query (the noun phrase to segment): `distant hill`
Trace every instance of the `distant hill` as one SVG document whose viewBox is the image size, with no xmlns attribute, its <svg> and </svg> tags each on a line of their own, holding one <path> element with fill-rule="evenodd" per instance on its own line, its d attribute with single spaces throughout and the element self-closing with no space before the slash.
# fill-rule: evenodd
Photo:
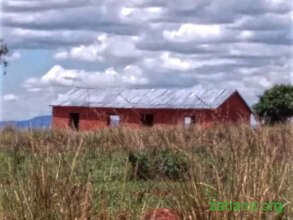
<svg viewBox="0 0 293 220">
<path fill-rule="evenodd" d="M 20 129 L 35 129 L 46 128 L 50 128 L 51 120 L 51 116 L 37 116 L 39 117 L 35 117 L 29 120 L 17 121 L 4 121 L 0 122 L 0 128 L 2 128 L 8 125 L 10 125 Z"/>
</svg>

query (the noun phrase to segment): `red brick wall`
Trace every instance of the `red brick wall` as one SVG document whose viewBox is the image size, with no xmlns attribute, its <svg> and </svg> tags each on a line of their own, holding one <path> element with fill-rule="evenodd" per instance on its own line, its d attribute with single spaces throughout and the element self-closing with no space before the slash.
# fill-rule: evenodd
<svg viewBox="0 0 293 220">
<path fill-rule="evenodd" d="M 208 127 L 219 121 L 228 121 L 234 122 L 240 119 L 247 120 L 249 121 L 250 113 L 248 109 L 240 97 L 240 96 L 235 93 L 224 103 L 216 110 L 190 110 L 168 109 L 125 109 L 119 108 L 115 109 L 111 108 L 100 108 L 78 107 L 69 107 L 55 106 L 53 107 L 52 128 L 61 129 L 68 128 L 69 120 L 69 113 L 80 113 L 79 130 L 94 130 L 108 126 L 108 115 L 113 113 L 120 115 L 120 126 L 139 127 L 141 123 L 140 120 L 140 113 L 154 113 L 154 125 L 164 126 L 173 125 L 183 125 L 184 121 L 184 116 L 189 115 L 194 115 L 197 123 L 204 127 Z"/>
<path fill-rule="evenodd" d="M 164 126 L 173 125 L 183 125 L 185 115 L 194 115 L 196 118 L 196 123 L 205 124 L 207 125 L 213 123 L 215 116 L 213 110 L 187 110 L 165 109 L 123 109 L 101 108 L 75 107 L 71 107 L 53 106 L 52 128 L 63 129 L 67 128 L 69 123 L 69 113 L 79 113 L 80 117 L 79 126 L 80 130 L 92 130 L 108 126 L 108 114 L 113 113 L 120 115 L 120 125 L 124 126 L 135 127 L 139 127 L 141 122 L 140 121 L 140 113 L 154 113 L 154 125 Z"/>
<path fill-rule="evenodd" d="M 231 96 L 220 106 L 216 109 L 217 115 L 219 116 L 218 119 L 219 121 L 232 122 L 236 122 L 240 121 L 244 122 L 249 123 L 250 119 L 251 112 L 241 97 L 238 93 L 239 92 L 236 92 Z"/>
</svg>

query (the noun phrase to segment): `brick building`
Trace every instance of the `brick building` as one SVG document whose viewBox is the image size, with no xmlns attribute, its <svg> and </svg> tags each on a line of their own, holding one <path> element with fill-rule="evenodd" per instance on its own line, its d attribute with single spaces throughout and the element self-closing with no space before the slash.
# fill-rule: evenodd
<svg viewBox="0 0 293 220">
<path fill-rule="evenodd" d="M 251 110 L 237 90 L 215 89 L 211 89 L 207 90 L 203 89 L 130 89 L 92 89 L 74 88 L 66 94 L 60 95 L 52 105 L 52 128 L 57 129 L 65 129 L 69 127 L 79 130 L 93 130 L 109 126 L 127 126 L 131 127 L 150 126 L 157 125 L 162 126 L 177 125 L 185 127 L 189 127 L 193 124 L 198 124 L 205 127 L 210 126 L 218 122 L 250 122 Z"/>
</svg>

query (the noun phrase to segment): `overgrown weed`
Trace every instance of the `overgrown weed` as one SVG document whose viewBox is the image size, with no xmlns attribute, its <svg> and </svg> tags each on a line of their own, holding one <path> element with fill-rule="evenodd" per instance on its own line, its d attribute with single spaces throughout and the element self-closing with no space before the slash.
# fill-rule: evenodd
<svg viewBox="0 0 293 220">
<path fill-rule="evenodd" d="M 293 126 L 286 124 L 269 127 L 260 127 L 254 130 L 245 125 L 221 125 L 208 129 L 196 127 L 190 129 L 157 127 L 132 130 L 125 128 L 104 129 L 94 132 L 54 131 L 50 130 L 22 131 L 12 128 L 6 128 L 0 132 L 0 219 L 140 219 L 148 209 L 167 206 L 174 209 L 183 219 L 284 219 L 292 214 L 293 182 L 292 156 Z M 213 212 L 209 211 L 211 201 L 226 201 L 248 202 L 281 201 L 284 207 L 282 213 L 278 215 L 268 212 L 258 211 L 254 212 L 236 211 Z M 148 175 L 144 180 L 129 178 L 139 159 L 131 165 L 129 154 L 144 156 L 143 165 L 140 175 L 153 171 L 156 175 Z M 159 167 L 154 170 L 150 170 L 151 166 Z"/>
</svg>

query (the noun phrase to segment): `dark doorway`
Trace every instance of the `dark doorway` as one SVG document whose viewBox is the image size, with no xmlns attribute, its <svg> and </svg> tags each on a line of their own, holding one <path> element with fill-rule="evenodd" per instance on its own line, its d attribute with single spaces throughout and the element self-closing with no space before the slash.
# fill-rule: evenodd
<svg viewBox="0 0 293 220">
<path fill-rule="evenodd" d="M 75 130 L 78 130 L 79 128 L 79 117 L 80 119 L 79 113 L 70 113 L 69 118 L 69 127 Z"/>
<path fill-rule="evenodd" d="M 141 121 L 142 125 L 147 126 L 152 126 L 153 124 L 154 119 L 154 115 L 152 114 L 141 114 Z"/>
</svg>

